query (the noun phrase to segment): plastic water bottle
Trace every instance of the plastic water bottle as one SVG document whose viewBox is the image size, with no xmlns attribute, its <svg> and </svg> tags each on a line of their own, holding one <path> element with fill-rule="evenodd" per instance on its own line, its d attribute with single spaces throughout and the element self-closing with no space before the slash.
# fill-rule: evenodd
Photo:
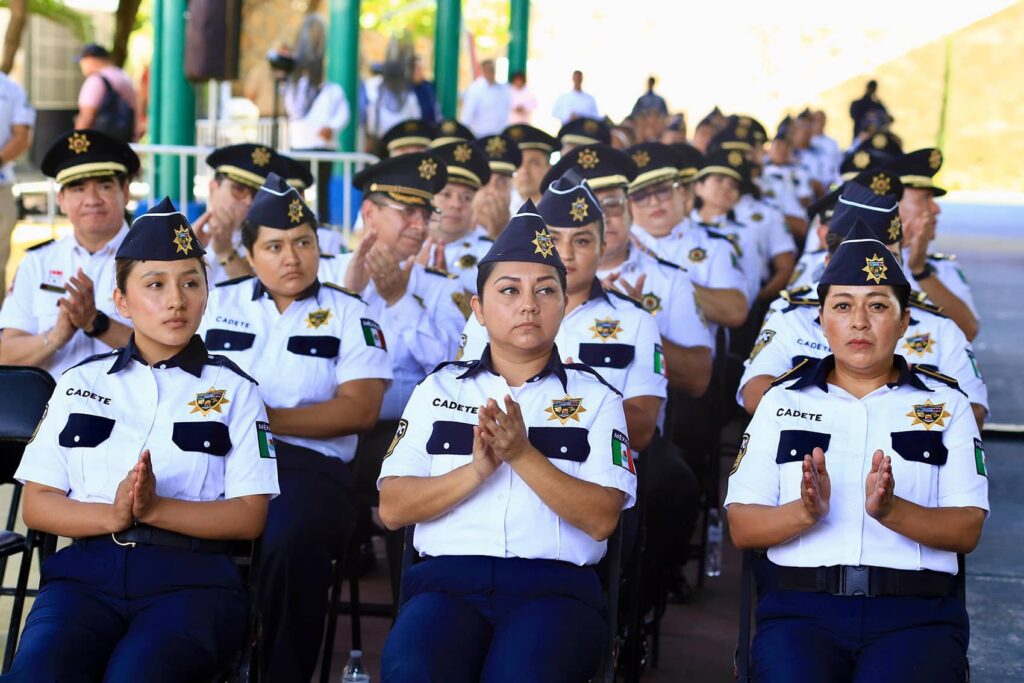
<svg viewBox="0 0 1024 683">
<path fill-rule="evenodd" d="M 705 573 L 707 577 L 720 577 L 721 568 L 722 525 L 718 507 L 709 510 L 707 516 L 707 539 L 705 561 Z"/>
<path fill-rule="evenodd" d="M 370 683 L 371 679 L 362 662 L 362 650 L 352 650 L 348 661 L 343 670 L 342 678 L 341 679 L 342 683 Z"/>
</svg>

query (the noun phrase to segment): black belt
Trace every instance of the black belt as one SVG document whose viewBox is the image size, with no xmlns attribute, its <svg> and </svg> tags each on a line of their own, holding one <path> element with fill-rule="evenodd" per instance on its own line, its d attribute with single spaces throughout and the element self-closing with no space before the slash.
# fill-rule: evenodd
<svg viewBox="0 0 1024 683">
<path fill-rule="evenodd" d="M 901 570 L 881 567 L 861 566 L 793 567 L 775 565 L 774 569 L 777 585 L 780 590 L 789 590 L 826 593 L 841 596 L 858 596 L 873 597 L 892 596 L 915 597 L 949 597 L 955 593 L 955 575 L 931 570 Z"/>
<path fill-rule="evenodd" d="M 229 546 L 226 541 L 201 539 L 143 524 L 136 524 L 123 531 L 107 535 L 89 537 L 77 540 L 82 541 L 111 541 L 119 546 L 134 547 L 138 545 L 152 545 L 213 554 L 222 554 L 228 552 Z"/>
</svg>

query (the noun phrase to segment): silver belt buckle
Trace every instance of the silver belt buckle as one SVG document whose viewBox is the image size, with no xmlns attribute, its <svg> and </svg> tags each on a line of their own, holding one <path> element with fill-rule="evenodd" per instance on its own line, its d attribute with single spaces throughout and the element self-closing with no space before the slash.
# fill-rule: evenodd
<svg viewBox="0 0 1024 683">
<path fill-rule="evenodd" d="M 138 543 L 129 541 L 127 542 L 122 542 L 117 539 L 116 533 L 112 533 L 111 536 L 114 543 L 122 547 L 135 548 Z"/>
</svg>

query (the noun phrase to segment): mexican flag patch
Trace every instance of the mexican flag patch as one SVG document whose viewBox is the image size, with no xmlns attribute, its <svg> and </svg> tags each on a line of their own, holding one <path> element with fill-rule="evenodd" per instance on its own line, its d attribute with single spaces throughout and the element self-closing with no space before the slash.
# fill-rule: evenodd
<svg viewBox="0 0 1024 683">
<path fill-rule="evenodd" d="M 983 447 L 983 443 L 980 439 L 976 438 L 974 440 L 974 448 L 977 474 L 987 477 L 987 470 L 984 450 Z"/>
<path fill-rule="evenodd" d="M 623 468 L 634 474 L 636 473 L 632 452 L 626 435 L 617 430 L 613 430 L 611 442 L 613 464 Z"/>
<path fill-rule="evenodd" d="M 658 375 L 666 376 L 667 373 L 662 345 L 658 344 L 655 344 L 654 353 L 654 370 Z"/>
<path fill-rule="evenodd" d="M 257 421 L 256 426 L 260 458 L 271 459 L 276 459 L 276 448 L 274 438 L 270 430 L 270 426 L 267 422 Z"/>
<path fill-rule="evenodd" d="M 383 332 L 379 324 L 375 321 L 370 319 L 362 318 L 361 323 L 364 339 L 367 345 L 371 347 L 376 347 L 386 351 L 386 344 Z"/>
</svg>

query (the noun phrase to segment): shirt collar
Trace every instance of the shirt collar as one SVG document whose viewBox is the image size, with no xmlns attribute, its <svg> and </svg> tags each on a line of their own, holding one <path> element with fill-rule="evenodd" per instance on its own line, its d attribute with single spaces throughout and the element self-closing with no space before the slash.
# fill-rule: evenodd
<svg viewBox="0 0 1024 683">
<path fill-rule="evenodd" d="M 599 280 L 595 277 L 592 283 L 591 289 L 587 301 L 589 302 L 598 299 L 602 299 L 611 304 L 611 300 Z"/>
<path fill-rule="evenodd" d="M 122 222 L 121 226 L 117 233 L 103 246 L 92 254 L 111 253 L 116 253 L 128 232 L 129 228 L 126 222 Z M 78 249 L 86 253 L 90 253 L 81 244 L 72 231 L 72 242 L 73 248 Z"/>
<path fill-rule="evenodd" d="M 258 278 L 254 278 L 252 300 L 255 301 L 263 297 L 269 297 L 271 296 L 269 291 Z M 321 287 L 318 277 L 314 282 L 297 296 L 296 300 L 303 300 L 318 295 Z"/>
<path fill-rule="evenodd" d="M 536 375 L 527 380 L 527 383 L 534 383 L 552 374 L 557 376 L 562 385 L 563 389 L 567 391 L 567 375 L 556 345 L 553 345 L 548 361 L 544 368 Z M 466 379 L 474 377 L 484 370 L 494 375 L 499 375 L 493 368 L 489 343 L 487 344 L 479 360 L 470 364 L 466 371 L 457 377 L 457 379 Z"/>
<path fill-rule="evenodd" d="M 828 393 L 828 384 L 827 379 L 829 374 L 835 367 L 835 356 L 831 354 L 824 358 L 820 359 L 811 371 L 805 374 L 787 388 L 791 390 L 799 390 L 813 385 Z M 893 389 L 907 385 L 926 391 L 931 391 L 920 378 L 915 375 L 903 356 L 899 355 L 893 355 L 893 366 L 898 372 L 898 376 L 895 382 L 887 383 L 888 387 Z"/>
<path fill-rule="evenodd" d="M 154 364 L 162 368 L 172 368 L 177 367 L 197 377 L 201 377 L 203 367 L 209 359 L 209 354 L 207 348 L 199 335 L 194 335 L 184 349 L 168 359 Z M 135 343 L 135 336 L 132 332 L 128 344 L 117 351 L 117 358 L 107 374 L 114 374 L 126 368 L 133 359 L 144 365 L 147 365 Z"/>
</svg>

